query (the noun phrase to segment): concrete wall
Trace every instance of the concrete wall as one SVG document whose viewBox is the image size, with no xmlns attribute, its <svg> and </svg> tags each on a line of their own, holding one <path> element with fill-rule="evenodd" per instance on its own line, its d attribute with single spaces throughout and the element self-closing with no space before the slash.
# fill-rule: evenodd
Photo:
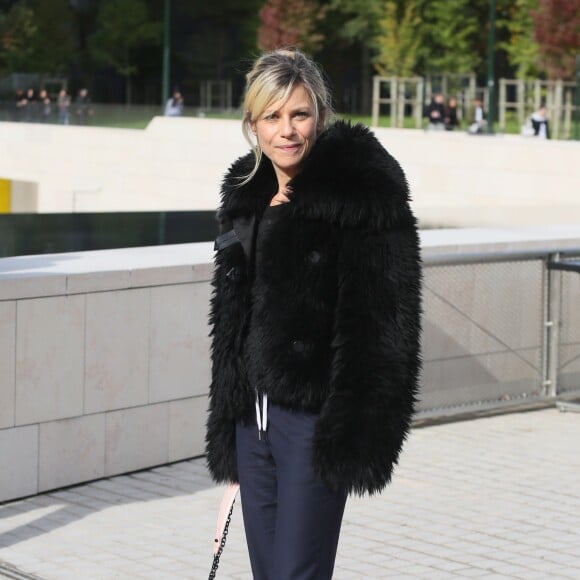
<svg viewBox="0 0 580 580">
<path fill-rule="evenodd" d="M 207 313 L 210 294 L 210 244 L 199 245 L 30 257 L 0 260 L 0 501 L 80 482 L 195 456 L 202 453 L 209 373 Z"/>
<path fill-rule="evenodd" d="M 218 203 L 218 189 L 223 173 L 236 157 L 249 150 L 242 137 L 239 121 L 185 118 L 174 119 L 158 117 L 143 131 L 138 130 L 12 123 L 0 123 L 0 178 L 33 182 L 38 185 L 37 212 L 215 209 Z M 413 193 L 415 210 L 423 223 L 468 226 L 580 223 L 580 199 L 578 195 L 580 142 L 545 141 L 515 136 L 470 136 L 464 133 L 428 132 L 399 129 L 375 129 L 377 136 L 389 151 L 399 159 L 409 178 Z M 30 205 L 21 206 L 16 199 L 16 211 L 30 211 Z"/>
<path fill-rule="evenodd" d="M 27 213 L 37 213 L 38 209 L 38 184 L 34 182 L 30 182 L 4 179 L 0 178 L 0 214 Z"/>
<path fill-rule="evenodd" d="M 187 458 L 202 454 L 210 373 L 207 315 L 211 290 L 212 244 L 208 243 L 0 259 L 0 502 L 62 486 Z M 546 255 L 562 250 L 580 250 L 580 236 L 575 226 L 546 228 L 424 231 L 421 238 L 425 265 L 424 372 L 420 410 L 427 411 L 507 399 L 530 398 L 543 393 L 544 263 L 539 258 L 486 261 L 464 259 L 471 254 L 534 252 Z M 580 366 L 576 363 L 580 350 L 578 332 L 567 332 L 568 317 L 577 301 L 575 284 L 563 295 L 562 322 L 567 391 L 580 393 Z"/>
</svg>

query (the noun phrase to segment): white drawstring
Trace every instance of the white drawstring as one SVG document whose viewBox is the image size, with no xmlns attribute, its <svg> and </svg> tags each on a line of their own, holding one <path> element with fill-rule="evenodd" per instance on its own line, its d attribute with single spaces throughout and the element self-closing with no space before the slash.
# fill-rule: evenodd
<svg viewBox="0 0 580 580">
<path fill-rule="evenodd" d="M 256 397 L 255 404 L 257 424 L 259 432 L 259 438 L 261 438 L 262 433 L 266 434 L 268 420 L 267 413 L 267 395 L 265 392 L 262 396 L 262 409 L 260 413 L 260 407 L 259 394 L 256 389 Z"/>
<path fill-rule="evenodd" d="M 263 419 L 263 430 L 265 433 L 267 429 L 268 417 L 267 412 L 268 408 L 267 403 L 267 394 L 264 393 L 263 398 L 263 411 L 262 415 Z"/>
</svg>

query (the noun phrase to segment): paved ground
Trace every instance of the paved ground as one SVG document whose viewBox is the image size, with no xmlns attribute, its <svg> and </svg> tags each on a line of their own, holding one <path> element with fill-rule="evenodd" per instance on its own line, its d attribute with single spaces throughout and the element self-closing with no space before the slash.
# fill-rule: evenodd
<svg viewBox="0 0 580 580">
<path fill-rule="evenodd" d="M 512 414 L 416 429 L 412 433 L 393 483 L 385 493 L 371 499 L 349 499 L 337 559 L 335 580 L 370 578 L 409 579 L 469 578 L 580 579 L 580 415 L 550 409 L 528 413 Z M 130 475 L 113 478 L 0 506 L 0 577 L 6 563 L 46 580 L 155 579 L 206 579 L 211 563 L 212 539 L 221 490 L 211 484 L 201 458 Z M 241 511 L 237 505 L 218 579 L 251 579 L 244 541 Z"/>
</svg>

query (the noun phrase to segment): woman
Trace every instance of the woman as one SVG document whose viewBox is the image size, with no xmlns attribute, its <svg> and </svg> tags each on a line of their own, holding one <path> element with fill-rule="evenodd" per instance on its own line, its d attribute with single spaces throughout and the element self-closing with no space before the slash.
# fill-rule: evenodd
<svg viewBox="0 0 580 580">
<path fill-rule="evenodd" d="M 175 91 L 172 97 L 170 97 L 166 103 L 164 114 L 164 116 L 173 117 L 178 117 L 183 114 L 183 110 L 184 104 L 182 95 L 179 91 Z"/>
<path fill-rule="evenodd" d="M 531 115 L 530 120 L 533 130 L 533 135 L 545 139 L 550 139 L 549 124 L 547 116 L 547 111 L 545 106 L 541 106 L 540 108 Z"/>
<path fill-rule="evenodd" d="M 234 162 L 223 182 L 211 315 L 213 367 L 207 435 L 207 461 L 216 482 L 239 482 L 244 520 L 253 574 L 256 580 L 331 579 L 345 502 L 348 493 L 376 493 L 387 485 L 410 425 L 419 370 L 420 300 L 420 260 L 416 222 L 409 208 L 407 183 L 401 168 L 365 127 L 340 122 L 327 126 L 331 115 L 330 97 L 318 67 L 298 50 L 278 50 L 258 58 L 246 81 L 244 129 L 254 151 Z"/>
<path fill-rule="evenodd" d="M 458 106 L 456 98 L 451 97 L 448 102 L 445 113 L 445 129 L 450 132 L 460 125 L 458 113 Z"/>
</svg>

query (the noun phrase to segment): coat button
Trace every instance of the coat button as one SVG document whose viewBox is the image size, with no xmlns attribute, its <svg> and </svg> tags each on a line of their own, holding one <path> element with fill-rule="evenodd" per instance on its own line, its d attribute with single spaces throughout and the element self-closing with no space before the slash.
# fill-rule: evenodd
<svg viewBox="0 0 580 580">
<path fill-rule="evenodd" d="M 317 264 L 321 259 L 321 255 L 318 251 L 314 250 L 308 254 L 308 261 L 312 264 Z"/>
<path fill-rule="evenodd" d="M 305 350 L 305 345 L 303 341 L 299 340 L 294 340 L 292 343 L 292 347 L 295 352 L 299 353 L 303 353 Z"/>
</svg>

